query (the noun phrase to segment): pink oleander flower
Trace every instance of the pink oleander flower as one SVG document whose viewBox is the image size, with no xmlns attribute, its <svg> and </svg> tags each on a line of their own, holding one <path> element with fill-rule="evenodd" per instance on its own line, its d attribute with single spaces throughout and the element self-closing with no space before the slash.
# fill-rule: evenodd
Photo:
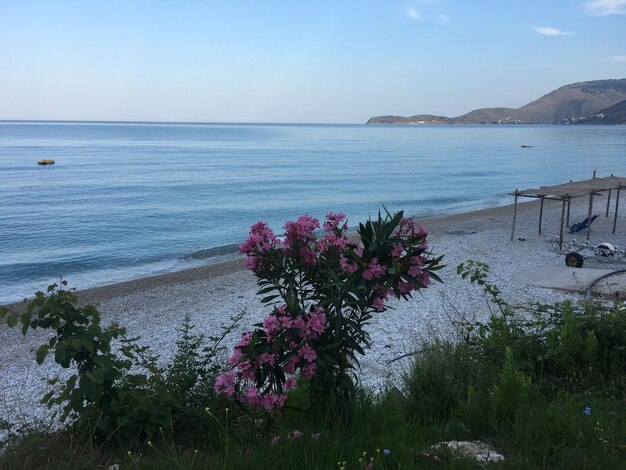
<svg viewBox="0 0 626 470">
<path fill-rule="evenodd" d="M 260 405 L 267 410 L 270 411 L 276 408 L 280 409 L 283 407 L 287 399 L 287 395 L 270 394 L 266 394 L 261 397 L 260 401 Z"/>
<path fill-rule="evenodd" d="M 325 312 L 321 309 L 315 308 L 310 312 L 309 328 L 311 332 L 319 334 L 323 333 L 325 329 L 325 325 L 326 319 Z M 308 339 L 314 339 L 313 337 Z"/>
<path fill-rule="evenodd" d="M 252 255 L 248 255 L 245 260 L 244 263 L 245 268 L 249 270 L 256 270 L 259 265 L 259 258 L 256 258 L 258 257 Z"/>
<path fill-rule="evenodd" d="M 299 354 L 300 356 L 310 363 L 315 361 L 317 358 L 317 354 L 313 348 L 307 344 L 306 344 L 300 349 Z"/>
<path fill-rule="evenodd" d="M 415 290 L 414 286 L 409 283 L 405 282 L 400 282 L 398 285 L 398 291 L 399 291 L 401 295 L 408 295 L 414 290 Z"/>
<path fill-rule="evenodd" d="M 299 362 L 300 358 L 296 355 L 294 355 L 283 365 L 283 369 L 285 373 L 290 374 L 294 374 Z"/>
<path fill-rule="evenodd" d="M 261 364 L 265 363 L 272 367 L 275 365 L 276 358 L 276 354 L 264 353 L 260 355 L 260 358 Z"/>
<path fill-rule="evenodd" d="M 339 267 L 340 265 L 342 269 L 344 269 L 350 273 L 356 272 L 356 270 L 360 268 L 354 263 L 341 256 L 339 259 Z"/>
<path fill-rule="evenodd" d="M 276 445 L 279 441 L 281 436 L 275 435 L 271 437 L 271 444 L 272 446 Z"/>
<path fill-rule="evenodd" d="M 312 362 L 303 368 L 302 367 L 301 376 L 306 379 L 310 379 L 314 377 L 316 370 L 316 362 Z"/>
<path fill-rule="evenodd" d="M 403 218 L 400 223 L 398 231 L 398 235 L 405 236 L 414 236 L 418 231 L 418 227 L 416 223 L 412 220 L 407 218 Z"/>
<path fill-rule="evenodd" d="M 246 396 L 246 400 L 250 405 L 254 406 L 259 405 L 261 400 L 257 388 L 252 386 L 248 388 Z"/>
<path fill-rule="evenodd" d="M 385 307 L 384 302 L 385 298 L 381 297 L 378 297 L 374 300 L 373 305 L 376 310 L 376 311 L 381 312 L 385 310 Z"/>
<path fill-rule="evenodd" d="M 319 221 L 315 218 L 305 215 L 298 218 L 296 222 L 288 221 L 284 226 L 286 231 L 285 236 L 285 245 L 292 248 L 296 242 L 306 242 L 315 239 L 314 230 L 320 227 Z"/>
<path fill-rule="evenodd" d="M 315 266 L 317 262 L 317 258 L 316 254 L 312 249 L 307 246 L 303 246 L 298 250 L 299 260 L 302 264 L 311 266 Z"/>
<path fill-rule="evenodd" d="M 387 270 L 387 268 L 379 265 L 377 259 L 373 259 L 368 266 L 363 272 L 362 277 L 367 280 L 371 280 L 384 274 Z"/>
<path fill-rule="evenodd" d="M 217 393 L 225 394 L 229 397 L 233 396 L 235 392 L 235 383 L 236 377 L 234 371 L 227 371 L 217 377 L 214 388 Z"/>
<path fill-rule="evenodd" d="M 252 332 L 245 332 L 241 337 L 239 341 L 236 345 L 236 347 L 244 347 L 249 345 L 250 339 L 252 336 Z"/>
<path fill-rule="evenodd" d="M 324 223 L 324 228 L 327 232 L 332 231 L 339 229 L 343 231 L 347 229 L 347 222 L 345 214 L 341 213 L 333 214 L 335 213 L 328 213 L 326 216 L 326 220 Z M 341 222 L 344 222 L 342 226 L 340 227 Z"/>
<path fill-rule="evenodd" d="M 272 248 L 280 246 L 280 242 L 266 223 L 262 222 L 259 222 L 251 227 L 249 237 L 239 248 L 240 253 L 244 253 L 250 256 L 257 255 L 269 250 Z"/>
<path fill-rule="evenodd" d="M 408 271 L 407 271 L 409 275 L 415 278 L 417 278 L 421 275 L 422 271 L 422 269 L 421 265 L 413 265 L 409 267 Z"/>
<path fill-rule="evenodd" d="M 288 438 L 290 439 L 294 439 L 299 438 L 303 436 L 303 434 L 301 431 L 297 430 L 293 430 L 289 435 Z"/>
<path fill-rule="evenodd" d="M 391 255 L 395 258 L 400 258 L 402 255 L 405 249 L 403 245 L 399 243 L 393 245 L 393 250 L 392 248 Z"/>
<path fill-rule="evenodd" d="M 242 353 L 240 349 L 236 347 L 234 349 L 232 354 L 228 361 L 228 363 L 232 366 L 236 365 L 239 361 L 242 356 Z"/>
<path fill-rule="evenodd" d="M 419 278 L 420 282 L 425 286 L 429 286 L 431 284 L 431 280 L 427 271 L 423 271 L 420 275 Z"/>
<path fill-rule="evenodd" d="M 297 382 L 295 378 L 291 377 L 286 380 L 284 385 L 283 388 L 285 391 L 289 391 L 295 389 L 297 386 Z"/>
<path fill-rule="evenodd" d="M 268 315 L 263 322 L 263 327 L 267 338 L 270 342 L 280 330 L 281 326 L 276 316 L 272 315 Z"/>
<path fill-rule="evenodd" d="M 349 261 L 343 256 L 341 256 L 340 259 L 340 264 L 341 268 L 350 273 L 354 273 L 358 270 L 358 266 L 354 263 Z"/>
<path fill-rule="evenodd" d="M 318 247 L 319 251 L 323 252 L 327 251 L 332 248 L 336 248 L 340 250 L 344 250 L 348 245 L 349 240 L 344 236 L 338 236 L 331 232 L 326 234 L 318 243 Z"/>
</svg>

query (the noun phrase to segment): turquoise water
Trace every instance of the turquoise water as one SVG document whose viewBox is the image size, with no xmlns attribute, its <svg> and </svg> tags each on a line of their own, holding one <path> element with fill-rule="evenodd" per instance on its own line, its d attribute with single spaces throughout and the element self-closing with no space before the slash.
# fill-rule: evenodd
<svg viewBox="0 0 626 470">
<path fill-rule="evenodd" d="M 589 178 L 595 168 L 599 176 L 626 175 L 626 126 L 407 126 L 173 124 L 0 122 L 0 302 L 16 301 L 62 277 L 81 288 L 180 269 L 213 260 L 215 255 L 229 252 L 246 237 L 250 224 L 265 219 L 278 232 L 285 221 L 306 213 L 320 218 L 330 211 L 347 213 L 351 226 L 377 212 L 384 205 L 390 210 L 404 209 L 406 213 L 429 216 L 481 208 L 513 202 L 507 193 L 515 189 Z M 35 161 L 45 158 L 57 160 L 55 165 L 39 166 Z M 521 144 L 536 146 L 526 150 Z"/>
</svg>

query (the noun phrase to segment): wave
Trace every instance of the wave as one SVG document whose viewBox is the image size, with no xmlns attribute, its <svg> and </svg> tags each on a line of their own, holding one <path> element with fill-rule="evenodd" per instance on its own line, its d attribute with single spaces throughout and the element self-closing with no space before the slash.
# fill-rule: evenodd
<svg viewBox="0 0 626 470">
<path fill-rule="evenodd" d="M 237 253 L 239 248 L 240 244 L 228 244 L 224 245 L 195 251 L 182 256 L 181 259 L 188 261 L 193 260 L 203 260 L 213 258 L 219 256 L 229 255 Z"/>
</svg>

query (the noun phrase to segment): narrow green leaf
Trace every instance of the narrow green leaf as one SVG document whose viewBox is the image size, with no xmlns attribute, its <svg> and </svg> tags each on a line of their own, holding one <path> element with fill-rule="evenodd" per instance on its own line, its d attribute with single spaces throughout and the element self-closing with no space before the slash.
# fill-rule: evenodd
<svg viewBox="0 0 626 470">
<path fill-rule="evenodd" d="M 41 365 L 47 356 L 49 349 L 49 345 L 45 344 L 39 347 L 36 352 L 36 362 L 40 365 Z"/>
</svg>

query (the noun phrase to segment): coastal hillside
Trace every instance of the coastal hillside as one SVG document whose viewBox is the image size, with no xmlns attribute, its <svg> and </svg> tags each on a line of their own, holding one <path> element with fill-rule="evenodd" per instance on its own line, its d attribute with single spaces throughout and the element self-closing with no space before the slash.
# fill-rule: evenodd
<svg viewBox="0 0 626 470">
<path fill-rule="evenodd" d="M 626 99 L 616 104 L 586 117 L 577 119 L 573 119 L 568 123 L 573 124 L 596 124 L 605 125 L 626 124 Z"/>
<path fill-rule="evenodd" d="M 519 108 L 513 108 L 501 107 L 477 109 L 457 117 L 452 117 L 425 115 L 417 115 L 408 117 L 396 116 L 376 116 L 368 120 L 367 124 L 522 124 L 563 124 L 579 120 L 598 113 L 626 99 L 626 79 L 610 79 L 575 83 L 564 86 L 545 95 Z M 606 120 L 606 124 L 613 123 Z"/>
</svg>

